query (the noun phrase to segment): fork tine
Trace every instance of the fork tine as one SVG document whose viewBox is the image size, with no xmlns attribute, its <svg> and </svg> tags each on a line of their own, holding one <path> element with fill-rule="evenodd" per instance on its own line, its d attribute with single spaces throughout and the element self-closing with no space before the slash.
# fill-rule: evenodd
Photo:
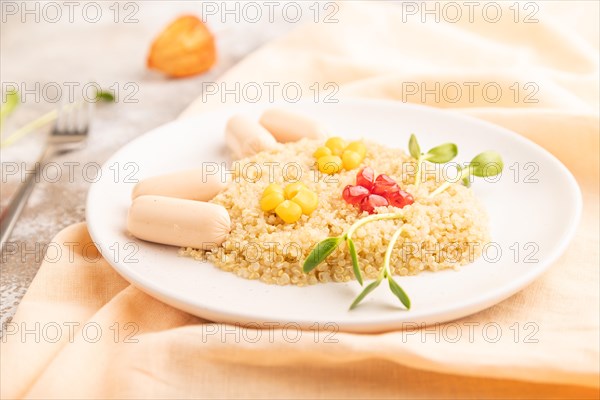
<svg viewBox="0 0 600 400">
<path fill-rule="evenodd" d="M 79 103 L 73 103 L 71 109 L 69 123 L 67 132 L 70 134 L 75 134 L 79 129 L 79 116 L 80 112 L 79 111 L 80 107 Z"/>
<path fill-rule="evenodd" d="M 80 110 L 81 106 L 80 103 L 73 103 L 71 106 L 69 118 L 69 123 L 67 132 L 70 134 L 75 134 L 80 131 L 79 130 L 79 126 Z"/>
<path fill-rule="evenodd" d="M 82 103 L 78 103 L 76 107 L 76 113 L 75 115 L 76 119 L 75 130 L 78 134 L 82 134 L 87 132 L 89 124 L 90 116 L 90 111 L 92 103 L 88 102 L 84 102 Z"/>
<path fill-rule="evenodd" d="M 58 117 L 54 127 L 48 139 L 50 144 L 54 146 L 55 150 L 63 152 L 71 150 L 75 146 L 84 142 L 87 137 L 89 129 L 90 117 L 87 108 L 88 104 L 84 102 L 64 104 L 58 109 Z M 63 146 L 59 148 L 56 146 Z"/>
<path fill-rule="evenodd" d="M 81 127 L 80 127 L 82 132 L 87 132 L 88 131 L 94 107 L 94 103 L 90 102 L 85 102 L 83 106 L 83 109 L 82 113 L 83 119 Z"/>
<path fill-rule="evenodd" d="M 88 110 L 88 121 L 87 119 L 88 127 L 91 125 L 91 121 L 95 114 L 97 105 L 96 103 L 89 103 Z"/>
<path fill-rule="evenodd" d="M 88 110 L 88 104 L 76 103 L 67 103 L 59 106 L 57 121 L 51 134 L 60 136 L 63 135 L 70 135 L 83 134 L 87 133 L 90 117 L 91 119 L 90 113 Z"/>
<path fill-rule="evenodd" d="M 56 134 L 61 131 L 64 131 L 65 121 L 65 111 L 66 113 L 65 107 L 65 103 L 61 101 L 61 105 L 58 107 L 57 114 L 57 119 L 52 130 L 52 135 Z"/>
</svg>

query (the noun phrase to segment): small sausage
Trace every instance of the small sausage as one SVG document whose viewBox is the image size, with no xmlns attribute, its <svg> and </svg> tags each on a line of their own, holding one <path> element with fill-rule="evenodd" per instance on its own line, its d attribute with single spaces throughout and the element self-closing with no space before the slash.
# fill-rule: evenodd
<svg viewBox="0 0 600 400">
<path fill-rule="evenodd" d="M 325 137 L 324 128 L 316 122 L 304 116 L 282 109 L 273 108 L 265 111 L 262 115 L 259 122 L 264 127 L 273 135 L 278 142 L 284 143 L 297 141 L 303 138 L 318 139 Z"/>
<path fill-rule="evenodd" d="M 229 214 L 224 207 L 212 203 L 158 196 L 147 195 L 138 197 L 133 202 L 128 213 L 127 228 L 132 235 L 143 240 L 162 244 L 208 250 L 223 243 L 230 231 L 231 225 Z"/>
<path fill-rule="evenodd" d="M 134 188 L 132 194 L 132 200 L 143 195 L 157 195 L 191 200 L 206 201 L 211 199 L 226 186 L 221 174 L 209 174 L 201 169 L 193 169 L 152 177 L 139 182 Z"/>
<path fill-rule="evenodd" d="M 227 145 L 234 159 L 241 159 L 255 154 L 262 151 L 271 149 L 277 145 L 275 138 L 264 128 L 259 124 L 251 119 L 241 115 L 234 115 L 227 123 L 225 135 Z"/>
</svg>

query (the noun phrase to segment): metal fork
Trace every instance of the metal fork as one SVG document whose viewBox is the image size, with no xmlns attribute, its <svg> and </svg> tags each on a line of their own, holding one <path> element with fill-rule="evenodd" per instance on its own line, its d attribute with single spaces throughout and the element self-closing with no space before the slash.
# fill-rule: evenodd
<svg viewBox="0 0 600 400">
<path fill-rule="evenodd" d="M 26 204 L 28 199 L 37 180 L 38 175 L 50 158 L 57 155 L 63 154 L 81 147 L 87 137 L 89 125 L 92 103 L 70 103 L 59 108 L 56 122 L 51 132 L 48 136 L 43 150 L 38 160 L 35 165 L 33 172 L 27 174 L 25 179 L 17 191 L 13 196 L 9 204 L 5 209 L 0 216 L 0 248 L 4 248 L 17 221 Z"/>
</svg>

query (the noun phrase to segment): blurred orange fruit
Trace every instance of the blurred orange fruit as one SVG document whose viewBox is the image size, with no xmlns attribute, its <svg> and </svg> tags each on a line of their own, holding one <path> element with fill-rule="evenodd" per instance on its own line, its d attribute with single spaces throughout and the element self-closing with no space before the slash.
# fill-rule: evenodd
<svg viewBox="0 0 600 400">
<path fill-rule="evenodd" d="M 183 77 L 195 75 L 209 70 L 214 64 L 216 60 L 216 51 L 214 38 L 208 29 L 198 17 L 187 15 L 178 18 L 165 28 L 153 42 L 147 60 L 147 67 L 158 70 L 172 77 Z"/>
</svg>

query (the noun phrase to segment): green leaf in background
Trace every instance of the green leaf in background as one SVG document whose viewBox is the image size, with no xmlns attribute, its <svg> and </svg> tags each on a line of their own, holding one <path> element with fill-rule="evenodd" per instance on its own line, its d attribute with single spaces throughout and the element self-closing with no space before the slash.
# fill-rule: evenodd
<svg viewBox="0 0 600 400">
<path fill-rule="evenodd" d="M 415 135 L 411 134 L 409 141 L 409 151 L 412 157 L 418 160 L 421 154 L 420 146 L 419 145 Z"/>
<path fill-rule="evenodd" d="M 406 308 L 408 310 L 410 309 L 411 305 L 411 304 L 410 300 L 408 296 L 404 291 L 393 279 L 391 275 L 387 275 L 389 276 L 387 277 L 390 289 Z"/>
<path fill-rule="evenodd" d="M 0 107 L 0 122 L 3 123 L 5 118 L 12 113 L 18 104 L 20 99 L 19 93 L 15 90 L 12 90 L 7 92 L 4 96 L 2 104 Z"/>
<path fill-rule="evenodd" d="M 481 153 L 474 157 L 471 162 L 470 169 L 473 175 L 479 177 L 489 177 L 497 175 L 502 172 L 503 166 L 503 162 L 501 158 L 500 154 L 494 151 L 487 151 L 482 153 Z"/>
<path fill-rule="evenodd" d="M 375 289 L 378 287 L 381 282 L 381 280 L 376 280 L 370 284 L 361 292 L 350 306 L 350 310 L 354 309 L 365 297 Z"/>
<path fill-rule="evenodd" d="M 427 160 L 433 163 L 445 163 L 450 161 L 456 157 L 458 153 L 458 149 L 455 143 L 446 143 L 441 145 L 440 145 L 433 148 L 428 151 L 426 157 Z"/>
<path fill-rule="evenodd" d="M 341 237 L 330 237 L 318 243 L 313 249 L 304 262 L 303 267 L 303 271 L 306 273 L 310 272 L 326 259 L 339 245 L 343 238 Z"/>
<path fill-rule="evenodd" d="M 110 91 L 100 90 L 100 91 L 96 93 L 96 99 L 103 102 L 113 102 L 115 101 L 115 97 Z"/>
<path fill-rule="evenodd" d="M 347 241 L 348 247 L 352 261 L 354 274 L 357 280 L 360 284 L 362 287 L 363 283 L 361 272 L 359 267 L 358 258 L 354 243 L 352 239 L 348 238 L 346 239 Z"/>
</svg>

